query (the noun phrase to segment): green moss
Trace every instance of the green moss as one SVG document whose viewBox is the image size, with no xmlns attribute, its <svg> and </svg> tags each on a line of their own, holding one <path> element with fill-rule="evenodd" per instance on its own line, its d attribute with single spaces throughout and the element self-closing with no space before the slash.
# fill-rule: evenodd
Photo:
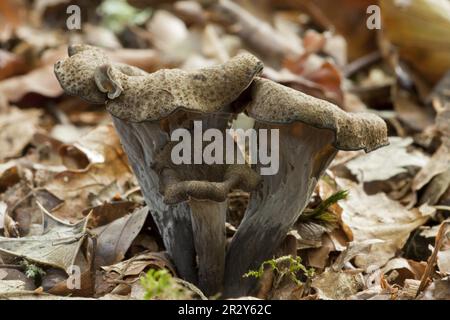
<svg viewBox="0 0 450 320">
<path fill-rule="evenodd" d="M 162 300 L 170 300 L 187 299 L 191 298 L 191 293 L 184 287 L 177 282 L 171 275 L 167 270 L 163 269 L 160 270 L 150 269 L 145 276 L 140 278 L 141 284 L 145 290 L 145 294 L 143 298 L 146 300 L 153 300 L 157 299 Z"/>
<path fill-rule="evenodd" d="M 281 280 L 287 276 L 298 285 L 302 284 L 298 278 L 299 272 L 304 275 L 308 278 L 313 278 L 315 271 L 313 268 L 307 268 L 300 262 L 302 261 L 300 257 L 292 257 L 290 254 L 289 256 L 285 256 L 275 259 L 268 260 L 263 262 L 258 270 L 254 270 L 250 271 L 243 276 L 246 277 L 253 277 L 258 278 L 262 277 L 266 267 L 270 267 L 276 273 L 278 278 L 277 282 L 279 283 Z"/>
<path fill-rule="evenodd" d="M 97 10 L 102 17 L 102 22 L 105 27 L 114 31 L 114 32 L 119 33 L 128 25 L 139 25 L 144 23 L 148 20 L 151 15 L 151 9 L 139 10 L 131 6 L 124 0 L 104 0 Z"/>
</svg>

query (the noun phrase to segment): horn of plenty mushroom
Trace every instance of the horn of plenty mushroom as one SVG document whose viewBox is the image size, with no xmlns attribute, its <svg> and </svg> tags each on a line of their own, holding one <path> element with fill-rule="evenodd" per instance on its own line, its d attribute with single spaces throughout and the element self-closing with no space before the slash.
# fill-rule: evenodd
<svg viewBox="0 0 450 320">
<path fill-rule="evenodd" d="M 246 165 L 218 165 L 214 166 L 202 165 L 172 165 L 170 157 L 173 145 L 169 140 L 173 130 L 182 128 L 193 131 L 193 121 L 200 120 L 205 130 L 211 127 L 224 131 L 232 115 L 229 111 L 230 104 L 250 85 L 253 79 L 262 69 L 262 63 L 252 55 L 246 54 L 238 56 L 223 65 L 192 72 L 177 70 L 161 70 L 152 74 L 141 72 L 137 69 L 109 62 L 101 50 L 88 46 L 82 46 L 75 49 L 69 48 L 70 57 L 55 64 L 55 74 L 67 93 L 79 96 L 93 103 L 105 101 L 123 145 L 163 239 L 165 246 L 176 266 L 180 276 L 197 284 L 197 267 L 199 271 L 198 285 L 208 294 L 215 294 L 222 289 L 225 264 L 225 234 L 226 200 L 231 188 L 239 188 L 251 191 L 259 181 L 259 177 Z"/>
<path fill-rule="evenodd" d="M 225 297 L 246 295 L 254 288 L 255 282 L 242 276 L 250 270 L 258 268 L 263 261 L 272 256 L 305 207 L 319 178 L 339 150 L 373 150 L 388 143 L 386 124 L 378 117 L 368 114 L 348 114 L 332 104 L 306 95 L 268 80 L 257 78 L 263 67 L 257 58 L 249 54 L 240 55 L 221 65 L 190 72 L 175 69 L 158 71 L 150 74 L 133 67 L 110 62 L 100 49 L 87 46 L 69 47 L 69 58 L 55 64 L 55 72 L 61 85 L 67 93 L 79 96 L 93 103 L 105 103 L 113 121 L 166 247 L 181 277 L 198 285 L 207 294 L 223 293 Z M 175 163 L 172 156 L 177 147 L 170 137 L 178 130 L 195 136 L 198 120 L 204 129 L 214 128 L 224 135 L 231 119 L 244 109 L 255 121 L 255 129 L 276 129 L 278 134 L 269 138 L 280 140 L 258 145 L 260 149 L 270 147 L 269 153 L 277 153 L 280 159 L 278 171 L 268 175 L 260 175 L 262 164 L 235 163 L 231 164 L 197 163 L 195 159 L 205 146 L 192 141 L 182 141 L 195 151 L 186 158 L 193 160 L 186 164 Z M 251 192 L 251 200 L 244 218 L 227 250 L 225 243 L 225 220 L 227 208 L 227 195 L 233 188 Z"/>
<path fill-rule="evenodd" d="M 251 99 L 246 110 L 249 116 L 255 119 L 257 129 L 279 129 L 279 150 L 270 150 L 279 153 L 280 164 L 278 173 L 274 175 L 265 175 L 260 187 L 254 191 L 245 215 L 228 249 L 226 261 L 225 284 L 225 295 L 235 297 L 248 294 L 254 285 L 254 280 L 242 276 L 250 270 L 255 270 L 273 254 L 306 206 L 319 178 L 339 150 L 353 150 L 364 149 L 368 152 L 387 144 L 387 129 L 383 119 L 371 114 L 349 114 L 329 102 L 312 97 L 295 90 L 265 79 L 256 78 L 251 87 Z"/>
</svg>

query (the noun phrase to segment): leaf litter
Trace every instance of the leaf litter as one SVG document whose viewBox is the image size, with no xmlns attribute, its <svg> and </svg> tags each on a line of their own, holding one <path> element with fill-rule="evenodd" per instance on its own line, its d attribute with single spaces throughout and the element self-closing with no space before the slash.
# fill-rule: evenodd
<svg viewBox="0 0 450 320">
<path fill-rule="evenodd" d="M 197 2 L 169 2 L 164 6 L 153 4 L 151 14 L 139 4 L 147 1 L 129 1 L 130 5 L 109 0 L 103 1 L 97 17 L 87 16 L 86 27 L 76 35 L 65 31 L 65 20 L 55 15 L 61 3 L 33 1 L 34 13 L 19 2 L 6 0 L 6 11 L 0 10 L 0 50 L 0 297 L 11 299 L 68 299 L 69 295 L 92 299 L 143 299 L 145 294 L 140 279 L 150 270 L 166 270 L 176 280 L 177 272 L 164 250 L 160 235 L 144 201 L 119 140 L 104 108 L 64 94 L 53 73 L 53 63 L 66 55 L 68 42 L 82 42 L 105 47 L 111 60 L 136 66 L 151 72 L 167 67 L 193 69 L 224 62 L 245 49 L 258 56 L 266 66 L 263 76 L 316 97 L 333 102 L 346 111 L 369 111 L 382 116 L 389 125 L 390 145 L 368 154 L 356 152 L 340 153 L 319 182 L 308 206 L 288 234 L 275 259 L 288 255 L 315 273 L 310 278 L 298 270 L 278 282 L 265 264 L 260 281 L 260 298 L 287 299 L 450 299 L 450 247 L 447 227 L 450 208 L 449 142 L 450 76 L 448 69 L 448 37 L 444 37 L 450 21 L 446 0 L 416 1 L 399 9 L 397 1 L 384 1 L 382 13 L 386 28 L 378 41 L 365 25 L 367 1 L 337 3 L 329 0 L 307 5 L 293 1 L 269 1 L 267 6 L 254 5 L 246 1 L 221 0 L 216 7 Z M 247 193 L 234 189 L 229 198 L 229 213 L 226 230 L 229 241 L 243 217 L 249 198 Z M 71 290 L 66 283 L 72 264 L 81 266 L 83 290 Z M 24 272 L 23 261 L 45 271 L 40 283 L 30 286 Z M 338 192 L 347 192 L 346 197 L 332 198 Z M 95 3 L 85 10 L 96 12 Z"/>
</svg>

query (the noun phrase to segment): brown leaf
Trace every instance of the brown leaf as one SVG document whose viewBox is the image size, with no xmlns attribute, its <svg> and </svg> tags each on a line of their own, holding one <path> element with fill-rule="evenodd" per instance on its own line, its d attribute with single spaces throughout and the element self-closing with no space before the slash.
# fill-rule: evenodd
<svg viewBox="0 0 450 320">
<path fill-rule="evenodd" d="M 342 189 L 349 190 L 349 196 L 338 203 L 343 209 L 342 220 L 350 229 L 353 235 L 354 241 L 361 241 L 373 239 L 377 239 L 384 240 L 384 243 L 376 244 L 372 246 L 369 254 L 356 257 L 355 262 L 357 266 L 366 268 L 371 265 L 383 266 L 397 251 L 403 247 L 407 240 L 411 231 L 422 225 L 428 220 L 429 216 L 422 216 L 418 209 L 413 209 L 409 210 L 397 202 L 390 199 L 383 193 L 378 193 L 374 195 L 367 195 L 364 191 L 362 187 L 349 180 L 337 178 L 336 182 Z"/>
<path fill-rule="evenodd" d="M 382 270 L 385 275 L 389 278 L 391 278 L 390 283 L 392 284 L 394 283 L 400 286 L 404 285 L 406 280 L 409 279 L 420 280 L 425 270 L 426 266 L 424 262 L 420 263 L 412 260 L 408 260 L 403 258 L 396 258 L 391 260 L 384 266 Z M 390 274 L 392 276 L 387 276 Z"/>
<path fill-rule="evenodd" d="M 15 157 L 19 155 L 30 141 L 37 130 L 37 125 L 42 111 L 35 109 L 21 110 L 12 106 L 7 114 L 0 114 L 0 162 L 10 157 Z M 13 89 L 17 91 L 17 88 Z"/>
<path fill-rule="evenodd" d="M 408 172 L 408 167 L 413 167 L 420 168 L 426 165 L 428 161 L 428 157 L 422 153 L 416 150 L 408 152 L 407 148 L 414 142 L 412 138 L 389 137 L 390 144 L 385 147 L 368 154 L 364 154 L 346 163 L 345 166 L 357 177 L 359 181 L 364 182 L 380 181 L 387 180 L 400 174 Z"/>
<path fill-rule="evenodd" d="M 123 261 L 111 266 L 103 266 L 102 268 L 106 273 L 107 277 L 113 280 L 117 279 L 118 275 L 122 279 L 136 279 L 141 273 L 147 269 L 151 268 L 155 268 L 160 269 L 166 268 L 174 275 L 176 275 L 175 270 L 166 253 L 164 252 L 145 252 L 127 260 Z"/>
<path fill-rule="evenodd" d="M 424 186 L 431 181 L 432 178 L 438 175 L 447 171 L 450 166 L 450 152 L 447 146 L 444 143 L 433 155 L 428 163 L 418 172 L 413 181 L 412 189 L 415 191 L 420 190 Z"/>
<path fill-rule="evenodd" d="M 405 5 L 393 0 L 380 1 L 381 10 L 383 21 L 383 27 L 386 36 L 390 42 L 399 48 L 400 57 L 412 64 L 417 70 L 431 82 L 437 82 L 450 67 L 450 37 L 448 37 L 448 31 L 450 27 L 450 3 L 446 0 L 438 0 L 434 1 L 422 0 L 409 1 Z"/>
<path fill-rule="evenodd" d="M 5 191 L 6 189 L 20 181 L 19 171 L 18 166 L 17 166 L 15 161 L 9 161 L 0 165 L 0 193 Z"/>
<path fill-rule="evenodd" d="M 45 188 L 59 198 L 65 201 L 63 205 L 54 210 L 53 214 L 70 221 L 77 221 L 83 217 L 82 213 L 85 208 L 92 207 L 89 200 L 91 194 L 96 194 L 116 181 L 120 187 L 132 179 L 132 175 L 127 162 L 126 156 L 120 146 L 121 145 L 112 125 L 101 126 L 92 131 L 73 146 L 84 153 L 85 157 L 89 160 L 89 164 L 84 168 L 76 170 L 67 170 L 57 174 L 49 182 L 45 184 Z"/>
<path fill-rule="evenodd" d="M 96 258 L 95 265 L 100 266 L 110 265 L 121 261 L 125 256 L 125 254 L 132 242 L 138 234 L 145 222 L 149 209 L 145 207 L 136 210 L 129 214 L 127 212 L 129 208 L 123 208 L 121 213 L 126 214 L 106 225 L 95 228 L 90 231 L 97 237 L 96 246 Z M 92 213 L 93 216 L 98 215 L 99 211 L 96 214 Z M 99 222 L 98 218 L 95 222 Z"/>
<path fill-rule="evenodd" d="M 434 249 L 432 253 L 427 262 L 426 268 L 422 276 L 419 288 L 418 287 L 417 295 L 419 295 L 428 285 L 431 277 L 433 273 L 434 267 L 437 262 L 439 252 L 446 241 L 448 237 L 447 237 L 450 224 L 450 220 L 445 220 L 440 226 L 438 232 L 436 236 Z"/>
<path fill-rule="evenodd" d="M 342 76 L 336 65 L 330 62 L 317 57 L 313 54 L 306 54 L 294 59 L 290 58 L 284 60 L 284 66 L 296 75 L 301 77 L 308 81 L 303 84 L 305 86 L 309 81 L 315 85 L 309 90 L 312 92 L 306 91 L 306 92 L 318 98 L 326 99 L 339 105 L 343 105 L 344 99 L 343 92 L 341 88 Z M 318 95 L 313 91 L 319 89 L 322 95 Z M 303 91 L 299 86 L 298 90 Z M 300 81 L 297 85 L 301 84 Z"/>
<path fill-rule="evenodd" d="M 10 78 L 0 82 L 0 93 L 4 95 L 9 101 L 18 101 L 24 97 L 27 93 L 36 93 L 46 97 L 59 97 L 63 92 L 54 74 L 52 65 L 48 65 L 34 70 L 27 74 Z"/>
<path fill-rule="evenodd" d="M 0 50 L 0 80 L 2 80 L 15 75 L 22 73 L 27 70 L 25 62 L 20 56 L 14 54 L 4 50 Z"/>
</svg>

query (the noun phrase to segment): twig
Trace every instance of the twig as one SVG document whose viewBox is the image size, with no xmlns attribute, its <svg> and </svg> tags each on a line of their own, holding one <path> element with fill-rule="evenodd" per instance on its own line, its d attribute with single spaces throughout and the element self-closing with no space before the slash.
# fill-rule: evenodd
<svg viewBox="0 0 450 320">
<path fill-rule="evenodd" d="M 435 245 L 432 255 L 429 257 L 427 265 L 422 277 L 419 287 L 416 294 L 416 299 L 421 292 L 425 289 L 428 284 L 428 281 L 433 269 L 434 265 L 436 264 L 437 258 L 438 253 L 444 242 L 446 232 L 447 228 L 450 224 L 450 220 L 445 220 L 441 225 L 436 236 Z"/>
<path fill-rule="evenodd" d="M 198 295 L 201 299 L 202 300 L 208 300 L 208 299 L 203 293 L 200 289 L 191 283 L 186 281 L 179 278 L 174 278 L 176 282 L 177 282 L 186 287 L 190 290 Z"/>
<path fill-rule="evenodd" d="M 433 206 L 436 210 L 450 211 L 450 206 L 440 205 L 437 205 Z"/>
<path fill-rule="evenodd" d="M 0 264 L 0 268 L 15 269 L 24 269 L 24 266 L 22 265 L 6 264 Z"/>
<path fill-rule="evenodd" d="M 365 68 L 378 62 L 381 61 L 382 57 L 379 51 L 376 51 L 357 59 L 350 63 L 345 66 L 343 72 L 345 77 L 347 78 L 351 76 L 360 70 Z"/>
</svg>

